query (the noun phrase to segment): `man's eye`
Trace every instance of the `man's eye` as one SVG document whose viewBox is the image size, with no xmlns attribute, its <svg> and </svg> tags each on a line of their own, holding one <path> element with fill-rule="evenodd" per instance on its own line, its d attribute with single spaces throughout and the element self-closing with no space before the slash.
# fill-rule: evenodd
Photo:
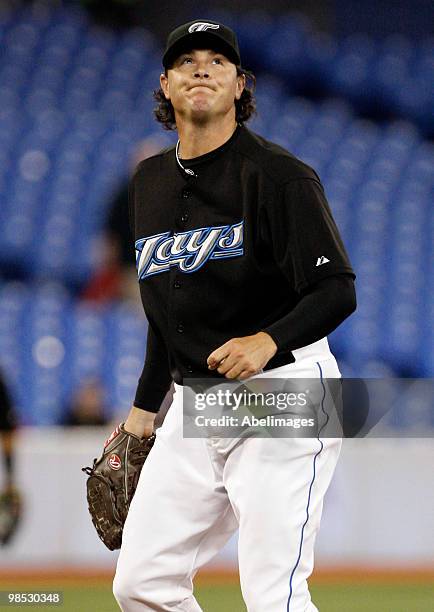
<svg viewBox="0 0 434 612">
<path fill-rule="evenodd" d="M 215 58 L 214 57 L 213 62 L 217 62 L 218 64 L 222 64 L 222 60 L 219 58 Z"/>
<path fill-rule="evenodd" d="M 191 57 L 187 57 L 183 59 L 182 62 L 183 63 L 190 63 L 192 62 L 192 58 Z"/>
</svg>

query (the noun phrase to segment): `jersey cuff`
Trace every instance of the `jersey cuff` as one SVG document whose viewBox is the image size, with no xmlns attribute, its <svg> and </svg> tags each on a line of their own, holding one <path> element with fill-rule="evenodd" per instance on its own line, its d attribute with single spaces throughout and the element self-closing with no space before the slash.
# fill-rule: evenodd
<svg viewBox="0 0 434 612">
<path fill-rule="evenodd" d="M 276 321 L 278 322 L 271 324 L 269 327 L 258 330 L 267 334 L 272 338 L 275 343 L 277 347 L 277 352 L 276 350 L 275 356 L 277 356 L 282 350 L 282 343 L 280 338 L 279 337 L 278 331 L 276 328 L 278 327 L 279 321 Z"/>
<path fill-rule="evenodd" d="M 146 389 L 146 387 L 142 387 L 139 383 L 133 404 L 135 407 L 154 413 L 158 413 L 161 405 L 166 394 L 169 388 L 164 390 L 158 389 Z"/>
</svg>

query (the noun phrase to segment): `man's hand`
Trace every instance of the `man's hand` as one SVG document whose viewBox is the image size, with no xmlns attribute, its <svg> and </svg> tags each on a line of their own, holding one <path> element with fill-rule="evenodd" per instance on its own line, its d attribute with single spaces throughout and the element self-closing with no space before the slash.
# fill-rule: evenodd
<svg viewBox="0 0 434 612">
<path fill-rule="evenodd" d="M 149 437 L 154 432 L 154 424 L 156 413 L 150 412 L 133 406 L 125 422 L 124 427 L 126 431 L 140 437 Z"/>
<path fill-rule="evenodd" d="M 226 378 L 244 380 L 255 374 L 263 368 L 274 355 L 277 351 L 277 347 L 270 335 L 264 332 L 259 332 L 253 335 L 239 338 L 233 338 L 218 348 L 210 354 L 207 360 L 209 370 L 217 370 L 220 374 L 224 374 Z"/>
</svg>

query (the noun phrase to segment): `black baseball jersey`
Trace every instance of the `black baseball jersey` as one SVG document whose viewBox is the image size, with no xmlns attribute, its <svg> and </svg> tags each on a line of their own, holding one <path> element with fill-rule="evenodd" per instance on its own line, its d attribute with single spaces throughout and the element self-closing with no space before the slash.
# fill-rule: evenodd
<svg viewBox="0 0 434 612">
<path fill-rule="evenodd" d="M 294 358 L 287 345 L 288 331 L 284 318 L 300 300 L 302 292 L 325 277 L 342 273 L 354 275 L 318 177 L 314 170 L 281 147 L 266 140 L 243 126 L 238 126 L 230 139 L 220 147 L 200 157 L 179 163 L 173 146 L 140 163 L 130 183 L 130 220 L 135 241 L 136 261 L 142 301 L 149 325 L 146 357 L 134 404 L 151 411 L 157 411 L 172 379 L 181 385 L 184 378 L 218 376 L 217 372 L 208 370 L 206 360 L 210 353 L 230 339 L 254 334 L 261 330 L 269 333 L 279 349 L 264 369 L 269 369 L 293 362 Z"/>
</svg>

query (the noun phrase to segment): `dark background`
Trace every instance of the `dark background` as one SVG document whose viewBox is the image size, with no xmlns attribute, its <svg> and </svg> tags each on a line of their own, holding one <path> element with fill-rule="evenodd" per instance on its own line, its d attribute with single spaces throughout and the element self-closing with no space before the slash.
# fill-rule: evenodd
<svg viewBox="0 0 434 612">
<path fill-rule="evenodd" d="M 80 4 L 88 9 L 98 22 L 117 27 L 134 24 L 144 25 L 163 40 L 172 27 L 190 19 L 217 17 L 223 11 L 241 14 L 254 10 L 266 11 L 273 15 L 295 11 L 307 15 L 317 29 L 340 36 L 344 36 L 355 32 L 364 33 L 379 37 L 392 33 L 400 33 L 412 37 L 430 34 L 434 34 L 434 2 L 430 0 L 366 0 L 277 0 L 269 0 L 265 3 L 261 0 L 223 0 L 205 3 L 194 0 L 66 0 L 63 4 Z M 62 0 L 15 0 L 14 4 L 62 5 Z"/>
</svg>

